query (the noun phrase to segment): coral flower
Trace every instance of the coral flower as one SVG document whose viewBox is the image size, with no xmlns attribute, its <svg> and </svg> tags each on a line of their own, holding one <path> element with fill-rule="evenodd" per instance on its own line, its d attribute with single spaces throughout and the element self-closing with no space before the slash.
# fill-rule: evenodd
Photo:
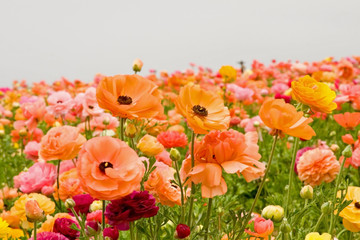
<svg viewBox="0 0 360 240">
<path fill-rule="evenodd" d="M 166 148 L 184 147 L 187 146 L 188 142 L 188 141 L 187 137 L 185 133 L 181 133 L 176 131 L 168 131 L 160 133 L 157 137 L 158 141 Z"/>
<path fill-rule="evenodd" d="M 337 108 L 337 103 L 333 102 L 336 97 L 336 93 L 331 90 L 329 86 L 321 82 L 319 82 L 307 75 L 305 77 L 301 77 L 296 81 L 292 81 L 291 85 L 292 89 L 292 97 L 296 100 L 308 106 L 315 111 L 326 113 L 330 113 Z"/>
<path fill-rule="evenodd" d="M 206 198 L 211 198 L 215 196 L 224 194 L 227 190 L 227 186 L 225 181 L 222 176 L 222 169 L 228 173 L 236 173 L 243 176 L 247 182 L 260 178 L 264 173 L 265 167 L 264 163 L 258 161 L 262 157 L 258 152 L 259 148 L 257 144 L 258 137 L 256 132 L 251 132 L 243 134 L 234 130 L 230 130 L 225 132 L 215 131 L 211 131 L 200 143 L 196 143 L 194 149 L 195 165 L 193 169 L 190 169 L 191 158 L 189 156 L 183 163 L 182 170 L 181 170 L 183 178 L 190 175 L 190 180 L 197 184 L 202 182 L 202 196 Z"/>
<path fill-rule="evenodd" d="M 75 158 L 79 151 L 82 145 L 86 141 L 85 137 L 80 134 L 80 129 L 70 126 L 61 126 L 59 127 L 55 127 L 50 129 L 45 136 L 41 139 L 41 146 L 39 154 L 42 159 L 47 161 L 52 160 L 69 160 Z"/>
<path fill-rule="evenodd" d="M 292 136 L 297 137 L 308 140 L 316 135 L 314 131 L 308 124 L 308 123 L 312 122 L 312 119 L 303 117 L 303 112 L 297 112 L 294 106 L 285 102 L 283 99 L 269 99 L 263 103 L 259 112 L 259 116 L 266 126 L 272 129 L 272 133 L 277 133 L 281 136 L 283 132 L 284 133 Z"/>
<path fill-rule="evenodd" d="M 360 124 L 360 112 L 356 112 L 350 113 L 351 112 L 346 112 L 343 114 L 337 114 L 333 115 L 334 118 L 336 122 L 347 130 L 351 130 L 353 129 Z"/>
<path fill-rule="evenodd" d="M 144 174 L 145 168 L 141 160 L 133 149 L 132 149 L 124 142 L 118 139 L 106 136 L 93 138 L 86 142 L 79 154 L 77 166 L 79 176 L 83 189 L 91 195 L 92 197 L 104 200 L 112 200 L 121 198 L 140 188 L 140 183 Z"/>
<path fill-rule="evenodd" d="M 301 156 L 297 165 L 297 168 L 299 179 L 312 186 L 317 186 L 324 182 L 328 183 L 333 181 L 336 177 L 340 169 L 340 165 L 336 158 L 336 157 L 332 151 L 328 149 L 315 148 L 307 151 Z"/>
<path fill-rule="evenodd" d="M 343 223 L 345 228 L 350 231 L 353 232 L 359 232 L 360 230 L 360 187 L 349 186 L 346 193 L 345 200 L 351 200 L 352 202 L 340 212 L 339 216 L 343 218 Z M 341 193 L 340 190 L 337 194 L 339 198 L 341 197 Z"/>
<path fill-rule="evenodd" d="M 308 234 L 307 233 L 305 240 L 331 240 L 331 235 L 327 233 L 324 233 L 320 235 L 320 234 L 316 232 L 312 232 Z"/>
<path fill-rule="evenodd" d="M 78 176 L 77 170 L 76 168 L 72 168 L 72 169 L 61 174 L 59 178 L 59 184 L 60 182 L 59 194 L 58 191 L 57 186 L 58 185 L 54 184 L 54 191 L 53 195 L 54 199 L 58 200 L 58 196 L 60 196 L 60 199 L 63 201 L 76 195 L 78 195 L 84 192 L 81 186 L 80 180 Z"/>
<path fill-rule="evenodd" d="M 229 126 L 230 120 L 230 116 L 228 108 L 224 106 L 223 101 L 220 96 L 209 91 L 202 90 L 199 85 L 192 85 L 188 84 L 180 90 L 179 97 L 175 100 L 176 110 L 186 118 L 187 122 L 194 132 L 198 134 L 205 134 L 211 130 L 226 130 Z"/>
<path fill-rule="evenodd" d="M 245 232 L 252 236 L 262 238 L 266 238 L 270 235 L 271 235 L 274 229 L 274 225 L 272 221 L 270 220 L 271 219 L 267 220 L 261 217 L 257 217 L 251 220 L 250 220 L 249 224 L 252 224 L 250 223 L 254 222 L 254 231 L 256 232 L 253 232 L 247 229 L 245 229 Z"/>
<path fill-rule="evenodd" d="M 114 116 L 118 116 L 124 118 L 151 118 L 163 113 L 163 109 L 161 102 L 160 94 L 155 83 L 138 75 L 118 75 L 111 77 L 104 77 L 100 82 L 97 88 L 96 95 L 98 103 L 101 108 L 109 110 Z"/>
</svg>

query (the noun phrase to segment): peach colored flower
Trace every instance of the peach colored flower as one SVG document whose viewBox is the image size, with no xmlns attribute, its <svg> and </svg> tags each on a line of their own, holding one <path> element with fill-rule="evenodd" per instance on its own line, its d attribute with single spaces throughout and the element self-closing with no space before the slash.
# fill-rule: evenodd
<svg viewBox="0 0 360 240">
<path fill-rule="evenodd" d="M 316 148 L 311 150 L 307 151 L 301 156 L 297 165 L 298 175 L 300 180 L 312 186 L 317 186 L 324 182 L 328 183 L 333 181 L 336 177 L 340 169 L 340 165 L 336 158 L 336 157 L 332 151 L 327 149 Z"/>
<path fill-rule="evenodd" d="M 138 147 L 142 153 L 143 152 L 146 156 L 154 156 L 160 153 L 164 150 L 164 146 L 154 137 L 150 135 L 147 134 L 141 138 L 137 145 L 137 149 Z"/>
<path fill-rule="evenodd" d="M 84 192 L 81 186 L 80 180 L 78 176 L 77 169 L 73 168 L 61 174 L 59 178 L 60 186 L 60 188 L 58 192 L 57 185 L 58 184 L 54 184 L 54 191 L 53 196 L 55 200 L 58 200 L 58 196 L 60 196 L 60 199 L 63 201 L 76 195 L 81 194 Z"/>
<path fill-rule="evenodd" d="M 172 161 L 170 157 L 170 153 L 165 150 L 155 156 L 156 160 L 159 162 L 161 162 L 171 167 L 172 165 Z"/>
<path fill-rule="evenodd" d="M 52 160 L 66 160 L 73 159 L 78 153 L 81 147 L 86 140 L 85 137 L 80 134 L 80 130 L 78 128 L 70 126 L 62 126 L 56 127 L 50 129 L 45 136 L 41 139 L 41 147 L 39 152 L 40 158 L 47 161 Z"/>
<path fill-rule="evenodd" d="M 104 200 L 112 200 L 121 198 L 140 188 L 140 183 L 144 174 L 145 168 L 142 162 L 134 150 L 129 147 L 126 143 L 118 139 L 106 136 L 102 137 L 96 137 L 89 140 L 85 143 L 79 154 L 77 166 L 78 173 L 81 183 L 83 189 L 93 197 Z"/>
<path fill-rule="evenodd" d="M 166 148 L 185 147 L 188 145 L 188 141 L 187 137 L 185 133 L 181 133 L 176 131 L 167 131 L 161 133 L 157 136 L 157 140 Z"/>
</svg>

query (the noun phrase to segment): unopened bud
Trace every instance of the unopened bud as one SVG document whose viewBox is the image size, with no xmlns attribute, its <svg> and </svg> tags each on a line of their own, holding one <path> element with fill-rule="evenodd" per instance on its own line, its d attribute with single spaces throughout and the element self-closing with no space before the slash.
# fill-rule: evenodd
<svg viewBox="0 0 360 240">
<path fill-rule="evenodd" d="M 283 219 L 284 215 L 284 210 L 281 206 L 277 205 L 269 205 L 264 208 L 262 212 L 262 216 L 266 219 L 270 219 L 275 222 L 279 222 Z"/>
<path fill-rule="evenodd" d="M 107 115 L 105 118 L 104 116 L 103 123 L 105 126 L 106 126 L 110 124 L 110 119 Z"/>
<path fill-rule="evenodd" d="M 336 144 L 332 144 L 330 147 L 330 149 L 334 152 L 336 152 L 340 149 L 338 145 Z"/>
<path fill-rule="evenodd" d="M 143 62 L 139 59 L 135 59 L 133 63 L 133 71 L 136 73 L 141 71 L 143 64 Z"/>
<path fill-rule="evenodd" d="M 331 206 L 330 202 L 326 202 L 322 204 L 321 208 L 321 212 L 324 214 L 330 214 L 331 212 Z"/>
<path fill-rule="evenodd" d="M 313 190 L 312 186 L 308 185 L 305 186 L 301 189 L 300 194 L 301 198 L 306 199 L 312 199 L 313 197 Z"/>
<path fill-rule="evenodd" d="M 101 210 L 102 208 L 102 201 L 98 200 L 99 201 L 93 201 L 92 205 L 91 203 L 89 210 L 90 208 L 90 212 L 95 212 L 93 211 Z"/>
<path fill-rule="evenodd" d="M 0 131 L 0 136 L 4 136 L 5 134 L 5 132 L 2 128 Z"/>
<path fill-rule="evenodd" d="M 74 200 L 71 198 L 67 198 L 69 199 L 66 199 L 65 203 L 65 207 L 69 209 L 73 208 L 76 204 Z"/>
<path fill-rule="evenodd" d="M 19 136 L 21 137 L 25 137 L 27 134 L 28 133 L 26 128 L 21 128 L 19 131 Z"/>
<path fill-rule="evenodd" d="M 259 127 L 260 126 L 260 122 L 258 121 L 254 121 L 253 124 L 254 127 Z"/>
<path fill-rule="evenodd" d="M 180 152 L 175 148 L 171 148 L 170 153 L 170 157 L 172 161 L 179 161 L 181 158 Z"/>
<path fill-rule="evenodd" d="M 342 155 L 346 158 L 348 158 L 352 157 L 352 150 L 350 145 L 349 145 L 343 150 Z"/>
<path fill-rule="evenodd" d="M 130 138 L 134 138 L 137 132 L 137 129 L 135 125 L 131 123 L 128 123 L 125 129 L 125 136 L 126 136 Z"/>
<path fill-rule="evenodd" d="M 280 231 L 283 233 L 290 233 L 291 231 L 291 227 L 287 220 L 287 218 L 284 218 L 281 225 L 280 226 Z"/>
<path fill-rule="evenodd" d="M 336 131 L 331 131 L 329 135 L 331 137 L 336 136 Z"/>
</svg>

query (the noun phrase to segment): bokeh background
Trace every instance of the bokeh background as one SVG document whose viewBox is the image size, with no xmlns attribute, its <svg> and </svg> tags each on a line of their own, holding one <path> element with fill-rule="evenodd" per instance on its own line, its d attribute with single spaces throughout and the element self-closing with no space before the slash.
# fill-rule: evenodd
<svg viewBox="0 0 360 240">
<path fill-rule="evenodd" d="M 44 80 L 51 82 L 60 79 L 63 75 L 71 80 L 76 79 L 91 81 L 96 73 L 108 75 L 131 73 L 132 61 L 136 58 L 142 59 L 144 63 L 142 74 L 147 74 L 150 69 L 174 71 L 188 68 L 190 62 L 217 70 L 222 65 L 239 66 L 237 62 L 243 59 L 249 67 L 254 58 L 268 64 L 273 59 L 284 61 L 290 60 L 313 61 L 332 56 L 336 58 L 360 54 L 360 1 L 356 0 L 335 1 L 331 0 L 304 0 L 300 1 L 282 0 L 245 1 L 235 0 L 222 1 L 206 0 L 185 0 L 181 1 L 159 0 L 128 1 L 112 0 L 105 1 L 81 0 L 64 0 L 60 1 L 38 0 L 0 0 L 0 78 L 1 86 L 10 86 L 12 81 L 25 79 L 30 82 Z"/>
</svg>

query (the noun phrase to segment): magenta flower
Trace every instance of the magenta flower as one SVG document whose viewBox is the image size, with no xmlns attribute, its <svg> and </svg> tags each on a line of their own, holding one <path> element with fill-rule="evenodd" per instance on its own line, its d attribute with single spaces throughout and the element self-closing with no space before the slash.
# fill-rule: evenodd
<svg viewBox="0 0 360 240">
<path fill-rule="evenodd" d="M 73 240 L 80 236 L 80 232 L 71 228 L 71 227 L 74 223 L 77 227 L 78 228 L 80 228 L 78 224 L 78 223 L 71 219 L 65 218 L 58 218 L 57 220 L 56 218 L 53 228 L 53 232 L 60 233 L 68 238 L 68 239 Z"/>
<path fill-rule="evenodd" d="M 73 196 L 73 200 L 75 201 L 75 205 L 74 209 L 78 214 L 80 213 L 85 214 L 89 213 L 89 208 L 91 204 L 95 199 L 93 198 L 88 194 L 79 194 L 81 195 L 77 195 Z"/>
<path fill-rule="evenodd" d="M 175 238 L 179 239 L 183 239 L 189 236 L 191 232 L 189 226 L 188 226 L 184 224 L 178 224 L 176 228 Z"/>
<path fill-rule="evenodd" d="M 69 240 L 69 238 L 68 238 L 63 235 L 59 233 L 51 232 L 40 232 L 42 233 L 37 233 L 37 240 Z M 32 237 L 27 240 L 34 240 L 34 238 Z"/>
<path fill-rule="evenodd" d="M 103 232 L 103 236 L 105 237 L 109 237 L 112 240 L 117 240 L 119 237 L 119 231 L 116 227 L 114 228 L 105 228 Z"/>
</svg>

